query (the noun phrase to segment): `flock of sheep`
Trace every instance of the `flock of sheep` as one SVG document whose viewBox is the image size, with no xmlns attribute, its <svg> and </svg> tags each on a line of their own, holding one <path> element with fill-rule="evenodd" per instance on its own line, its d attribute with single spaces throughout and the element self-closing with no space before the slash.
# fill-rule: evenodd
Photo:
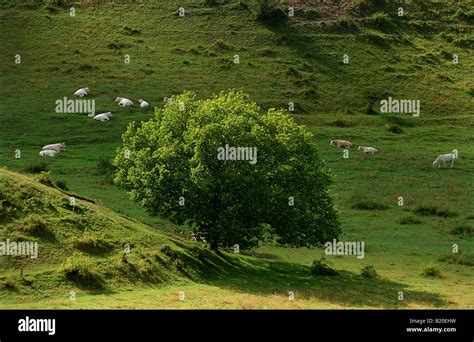
<svg viewBox="0 0 474 342">
<path fill-rule="evenodd" d="M 55 157 L 60 152 L 65 149 L 65 142 L 45 145 L 39 155 L 42 156 Z M 446 168 L 446 162 L 451 162 L 451 167 L 453 167 L 454 161 L 458 156 L 456 149 L 451 153 L 439 155 L 433 163 L 433 167 L 437 165 L 440 167 L 442 161 Z M 337 139 L 330 141 L 330 145 L 335 147 L 347 149 L 352 147 L 352 143 L 350 141 Z M 95 115 L 94 113 L 87 115 L 95 120 L 102 121 L 109 121 L 114 115 L 110 112 L 106 112 Z M 123 97 L 116 97 L 115 102 L 122 107 L 132 107 L 133 103 L 131 100 Z M 360 152 L 368 154 L 375 154 L 379 152 L 375 147 L 359 146 L 357 150 Z M 86 87 L 78 90 L 73 94 L 78 97 L 83 97 L 90 94 L 90 89 Z M 139 99 L 138 102 L 142 108 L 147 108 L 150 104 L 143 99 Z M 165 97 L 163 101 L 166 102 L 172 102 L 173 99 Z"/>
<path fill-rule="evenodd" d="M 106 112 L 95 115 L 97 114 L 93 113 L 87 115 L 95 120 L 103 122 L 104 121 L 109 121 L 113 116 L 112 112 Z M 133 107 L 133 102 L 129 99 L 121 97 L 116 97 L 115 101 L 119 106 L 124 107 Z M 74 95 L 78 97 L 82 97 L 90 95 L 90 89 L 86 87 L 87 88 L 82 88 L 76 91 Z M 138 102 L 141 108 L 145 108 L 149 107 L 149 103 L 143 99 L 139 99 Z M 167 97 L 164 101 L 166 102 Z"/>
<path fill-rule="evenodd" d="M 342 140 L 336 139 L 338 140 L 331 140 L 329 145 L 333 146 L 347 149 L 352 147 L 352 143 L 346 140 Z M 376 148 L 372 147 L 359 146 L 357 150 L 360 152 L 370 154 L 374 154 L 379 152 Z"/>
<path fill-rule="evenodd" d="M 438 169 L 443 161 L 445 168 L 447 163 L 451 162 L 451 168 L 454 164 L 454 160 L 459 157 L 458 156 L 457 150 L 453 150 L 453 152 L 439 155 L 433 162 L 433 167 L 437 165 Z M 347 149 L 352 147 L 352 143 L 350 141 L 337 139 L 338 140 L 331 140 L 330 145 L 335 147 Z M 378 153 L 378 150 L 376 148 L 372 147 L 359 146 L 357 150 L 362 153 L 373 154 Z"/>
<path fill-rule="evenodd" d="M 45 145 L 39 153 L 40 156 L 45 157 L 56 157 L 61 151 L 65 150 L 65 142 L 56 143 Z M 101 122 L 105 121 L 109 121 L 113 116 L 112 112 L 107 112 L 98 114 L 92 113 L 87 116 L 93 117 L 93 119 Z M 133 102 L 126 98 L 120 97 L 116 97 L 115 102 L 120 106 L 125 107 L 129 107 L 133 106 Z M 78 97 L 83 97 L 91 94 L 90 90 L 87 86 L 86 88 L 80 88 L 73 94 Z M 141 99 L 139 99 L 138 102 L 142 108 L 146 108 L 150 105 L 148 102 Z M 170 98 L 165 97 L 164 102 L 170 102 Z"/>
<path fill-rule="evenodd" d="M 65 150 L 65 142 L 45 145 L 39 153 L 40 156 L 45 157 L 54 157 L 58 155 L 62 150 Z M 95 120 L 103 122 L 105 121 L 109 121 L 113 116 L 112 112 L 106 112 L 98 114 L 92 113 L 87 115 Z M 119 106 L 124 107 L 131 107 L 134 105 L 131 100 L 123 97 L 118 97 L 114 100 Z M 77 89 L 77 91 L 73 93 L 77 97 L 83 97 L 91 94 L 90 90 L 88 87 Z M 138 102 L 141 108 L 145 108 L 149 107 L 149 103 L 143 99 L 139 99 Z M 162 102 L 168 103 L 174 100 L 171 98 L 165 97 Z"/>
<path fill-rule="evenodd" d="M 43 147 L 39 154 L 41 156 L 54 157 L 66 148 L 65 142 L 59 142 L 61 143 L 50 144 L 43 146 Z"/>
</svg>

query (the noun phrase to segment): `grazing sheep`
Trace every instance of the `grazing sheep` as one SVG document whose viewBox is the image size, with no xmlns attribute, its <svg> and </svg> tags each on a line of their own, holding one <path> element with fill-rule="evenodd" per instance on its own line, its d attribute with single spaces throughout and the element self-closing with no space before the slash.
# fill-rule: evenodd
<svg viewBox="0 0 474 342">
<path fill-rule="evenodd" d="M 45 156 L 50 157 L 55 157 L 58 153 L 58 151 L 50 149 L 45 149 L 47 150 L 43 150 L 39 152 L 39 155 L 43 157 Z"/>
<path fill-rule="evenodd" d="M 117 99 L 120 99 L 118 103 L 118 105 L 124 107 L 133 106 L 133 102 L 130 100 L 126 98 L 121 98 L 117 97 L 116 101 L 117 103 Z"/>
<path fill-rule="evenodd" d="M 75 96 L 82 97 L 86 95 L 89 95 L 90 93 L 90 92 L 89 88 L 85 87 L 87 88 L 82 88 L 78 90 L 74 93 Z"/>
<path fill-rule="evenodd" d="M 141 99 L 139 99 L 138 102 L 140 105 L 140 107 L 145 108 L 146 108 L 150 105 L 149 104 L 148 102 Z"/>
<path fill-rule="evenodd" d="M 378 150 L 376 148 L 370 147 L 359 146 L 358 149 L 358 151 L 369 154 L 373 154 L 378 153 Z"/>
<path fill-rule="evenodd" d="M 104 121 L 109 121 L 110 119 L 113 115 L 111 112 L 105 112 L 107 113 L 102 113 L 95 116 L 94 117 L 93 119 L 96 120 L 103 122 Z"/>
<path fill-rule="evenodd" d="M 115 102 L 118 103 L 124 98 L 122 97 L 116 97 Z"/>
<path fill-rule="evenodd" d="M 172 98 L 164 97 L 163 102 L 168 103 L 173 102 L 173 99 Z"/>
<path fill-rule="evenodd" d="M 344 140 L 331 140 L 330 143 L 330 145 L 340 148 L 350 148 L 352 147 L 352 143 L 348 141 Z"/>
<path fill-rule="evenodd" d="M 42 147 L 42 150 L 53 150 L 59 153 L 60 151 L 65 149 L 66 145 L 65 146 L 65 142 L 59 142 L 61 143 L 49 144 Z"/>
<path fill-rule="evenodd" d="M 446 162 L 451 162 L 451 167 L 453 167 L 454 161 L 454 160 L 456 157 L 454 153 L 450 153 L 446 154 L 443 154 L 438 156 L 433 163 L 433 167 L 437 164 L 439 169 L 440 165 L 440 162 L 443 162 L 445 167 L 446 167 Z"/>
</svg>

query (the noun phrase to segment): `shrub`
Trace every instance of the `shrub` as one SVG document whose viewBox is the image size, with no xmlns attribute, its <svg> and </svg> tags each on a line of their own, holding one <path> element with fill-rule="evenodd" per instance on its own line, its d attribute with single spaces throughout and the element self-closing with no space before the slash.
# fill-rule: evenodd
<svg viewBox="0 0 474 342">
<path fill-rule="evenodd" d="M 378 277 L 378 275 L 373 265 L 367 265 L 362 268 L 360 273 L 363 278 L 369 279 L 373 279 L 377 277 Z"/>
<path fill-rule="evenodd" d="M 465 253 L 459 252 L 457 253 L 451 253 L 447 255 L 441 257 L 437 260 L 444 262 L 455 264 L 470 266 L 474 266 L 474 253 Z"/>
<path fill-rule="evenodd" d="M 38 182 L 44 185 L 51 187 L 55 187 L 55 183 L 52 176 L 51 171 L 47 171 L 49 172 L 41 172 L 35 177 Z"/>
<path fill-rule="evenodd" d="M 153 251 L 149 253 L 150 258 L 151 258 L 159 263 L 160 265 L 165 266 L 167 265 L 166 261 L 162 258 L 160 256 L 156 251 Z"/>
<path fill-rule="evenodd" d="M 265 57 L 275 57 L 277 53 L 276 52 L 275 50 L 269 48 L 265 48 L 258 51 L 258 55 Z"/>
<path fill-rule="evenodd" d="M 87 72 L 89 72 L 97 70 L 98 68 L 92 65 L 87 63 L 82 63 L 84 64 L 79 65 L 77 69 L 80 71 Z"/>
<path fill-rule="evenodd" d="M 101 174 L 107 174 L 114 173 L 116 169 L 112 162 L 112 159 L 102 156 L 98 158 L 100 159 L 99 160 L 96 165 L 97 171 Z"/>
<path fill-rule="evenodd" d="M 141 33 L 140 30 L 138 30 L 131 28 L 127 26 L 126 25 L 123 29 L 123 33 L 127 35 L 136 35 Z"/>
<path fill-rule="evenodd" d="M 317 11 L 313 9 L 308 9 L 310 10 L 304 10 L 303 13 L 303 17 L 308 20 L 317 20 L 321 18 L 321 14 Z"/>
<path fill-rule="evenodd" d="M 421 222 L 420 220 L 413 216 L 409 216 L 401 218 L 400 223 L 402 225 L 416 224 L 420 224 Z"/>
<path fill-rule="evenodd" d="M 451 229 L 450 233 L 455 235 L 468 236 L 472 236 L 474 231 L 474 230 L 471 226 L 467 225 L 457 225 L 457 226 L 452 229 Z"/>
<path fill-rule="evenodd" d="M 441 273 L 437 267 L 438 266 L 433 265 L 429 265 L 424 267 L 422 273 L 420 274 L 424 277 L 429 278 L 439 278 L 441 277 Z"/>
<path fill-rule="evenodd" d="M 378 32 L 370 31 L 366 31 L 365 34 L 366 37 L 369 42 L 373 44 L 380 45 L 384 45 L 388 43 L 386 35 L 384 35 Z"/>
<path fill-rule="evenodd" d="M 221 5 L 219 4 L 221 3 L 217 0 L 204 0 L 204 5 L 208 7 L 213 7 Z"/>
<path fill-rule="evenodd" d="M 229 50 L 233 47 L 224 41 L 220 39 L 218 40 L 216 40 L 213 45 L 216 50 L 223 51 Z"/>
<path fill-rule="evenodd" d="M 383 30 L 391 28 L 393 25 L 390 17 L 387 13 L 383 12 L 377 12 L 370 17 L 370 24 L 379 29 Z"/>
<path fill-rule="evenodd" d="M 54 180 L 51 170 L 46 172 L 42 171 L 35 177 L 38 182 L 44 185 L 66 191 L 68 188 L 65 180 Z"/>
<path fill-rule="evenodd" d="M 392 133 L 399 134 L 403 133 L 403 129 L 400 126 L 396 125 L 386 125 L 386 130 Z"/>
<path fill-rule="evenodd" d="M 110 49 L 119 50 L 123 48 L 129 48 L 133 46 L 133 44 L 123 42 L 119 42 L 117 43 L 114 42 L 110 43 L 106 46 Z"/>
<path fill-rule="evenodd" d="M 113 247 L 109 242 L 103 239 L 85 234 L 77 239 L 74 243 L 74 247 L 85 252 L 92 253 L 102 253 L 112 251 Z"/>
<path fill-rule="evenodd" d="M 459 8 L 455 14 L 454 15 L 455 18 L 458 18 L 462 20 L 470 21 L 474 20 L 474 9 L 470 9 L 470 10 Z"/>
<path fill-rule="evenodd" d="M 57 180 L 56 182 L 55 180 L 55 185 L 60 189 L 65 191 L 69 190 L 66 183 L 66 180 Z"/>
<path fill-rule="evenodd" d="M 333 121 L 329 123 L 330 126 L 339 127 L 341 128 L 352 127 L 356 125 L 354 122 L 350 121 L 348 121 L 339 119 L 334 121 Z"/>
<path fill-rule="evenodd" d="M 330 22 L 326 28 L 332 31 L 356 31 L 359 29 L 357 25 L 354 24 L 350 17 L 344 15 L 342 16 L 338 16 L 338 17 L 334 22 Z"/>
<path fill-rule="evenodd" d="M 298 79 L 301 79 L 305 76 L 299 70 L 293 67 L 288 67 L 286 71 L 286 75 L 294 77 Z"/>
<path fill-rule="evenodd" d="M 354 1 L 350 1 L 350 3 L 349 8 L 351 12 L 354 12 L 362 14 L 367 14 L 375 10 L 381 6 L 385 6 L 386 5 L 383 0 L 352 0 Z"/>
<path fill-rule="evenodd" d="M 413 211 L 417 214 L 423 216 L 436 216 L 448 218 L 449 217 L 454 217 L 458 214 L 447 209 L 438 209 L 437 207 L 433 206 L 419 206 Z"/>
<path fill-rule="evenodd" d="M 377 115 L 378 113 L 375 109 L 374 111 L 373 105 L 375 104 L 371 103 L 369 103 L 366 105 L 365 112 L 366 114 L 371 115 Z"/>
<path fill-rule="evenodd" d="M 7 192 L 7 190 L 1 187 L 0 188 L 0 219 L 8 219 L 12 217 L 15 213 L 17 209 L 17 207 L 12 200 Z"/>
<path fill-rule="evenodd" d="M 15 281 L 13 277 L 9 276 L 6 276 L 0 283 L 0 288 L 1 288 L 5 290 L 12 291 L 17 289 L 17 286 Z"/>
<path fill-rule="evenodd" d="M 151 275 L 154 271 L 154 269 L 152 263 L 147 259 L 142 257 L 137 261 L 136 268 L 139 273 L 143 275 Z"/>
<path fill-rule="evenodd" d="M 312 265 L 310 269 L 311 274 L 316 275 L 333 276 L 338 274 L 338 272 L 330 266 L 324 257 L 322 257 L 322 258 L 318 260 L 314 260 Z"/>
<path fill-rule="evenodd" d="M 388 209 L 388 206 L 380 203 L 375 202 L 368 200 L 364 200 L 366 201 L 360 201 L 356 203 L 352 206 L 353 209 L 362 210 L 384 210 Z"/>
<path fill-rule="evenodd" d="M 437 214 L 437 209 L 436 207 L 420 206 L 413 211 L 416 213 L 416 214 L 424 216 L 436 216 Z"/>
<path fill-rule="evenodd" d="M 458 216 L 459 215 L 455 212 L 450 211 L 449 209 L 441 209 L 437 211 L 436 216 L 447 218 L 452 217 Z"/>
<path fill-rule="evenodd" d="M 60 267 L 60 271 L 68 280 L 82 284 L 94 284 L 98 277 L 97 273 L 96 273 L 90 260 L 86 258 L 76 256 L 68 258 Z"/>
<path fill-rule="evenodd" d="M 57 14 L 60 10 L 59 8 L 52 6 L 46 6 L 46 10 L 47 9 L 49 13 Z"/>
<path fill-rule="evenodd" d="M 177 47 L 174 48 L 170 51 L 174 54 L 184 54 L 185 52 L 185 50 L 181 48 Z"/>
<path fill-rule="evenodd" d="M 72 6 L 74 3 L 73 1 L 67 0 L 53 0 L 49 1 L 50 4 L 58 7 L 67 8 L 68 6 Z"/>
<path fill-rule="evenodd" d="M 227 69 L 231 67 L 234 64 L 232 60 L 228 58 L 224 57 L 223 57 L 218 60 L 218 61 L 222 69 Z"/>
<path fill-rule="evenodd" d="M 169 257 L 173 260 L 178 259 L 179 259 L 179 256 L 177 252 L 173 250 L 170 246 L 166 245 L 161 250 L 161 252 Z"/>
<path fill-rule="evenodd" d="M 49 167 L 47 163 L 43 162 L 35 162 L 37 163 L 32 163 L 27 166 L 24 170 L 25 172 L 33 174 L 37 174 L 42 172 L 46 172 L 49 171 Z"/>
<path fill-rule="evenodd" d="M 31 214 L 18 223 L 20 230 L 30 235 L 37 236 L 46 236 L 49 232 L 48 227 L 46 223 L 42 217 L 36 214 Z"/>
</svg>

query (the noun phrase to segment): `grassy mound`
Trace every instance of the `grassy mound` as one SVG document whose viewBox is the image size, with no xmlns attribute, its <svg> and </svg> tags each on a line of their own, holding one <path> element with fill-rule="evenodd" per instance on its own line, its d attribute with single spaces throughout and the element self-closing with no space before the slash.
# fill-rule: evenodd
<svg viewBox="0 0 474 342">
<path fill-rule="evenodd" d="M 0 273 L 4 286 L 19 288 L 26 292 L 31 291 L 38 286 L 47 289 L 65 285 L 97 291 L 108 291 L 129 284 L 140 283 L 161 283 L 182 278 L 197 278 L 199 274 L 213 272 L 207 267 L 210 262 L 215 265 L 214 270 L 224 269 L 221 258 L 198 245 L 170 237 L 143 224 L 120 215 L 90 202 L 63 192 L 57 188 L 45 185 L 35 178 L 0 169 L 0 241 L 30 242 L 38 244 L 38 254 L 36 259 L 23 255 L 7 255 L 0 258 L 0 269 L 7 270 Z M 20 279 L 29 279 L 27 287 Z M 18 283 L 13 286 L 11 279 L 17 279 Z"/>
</svg>

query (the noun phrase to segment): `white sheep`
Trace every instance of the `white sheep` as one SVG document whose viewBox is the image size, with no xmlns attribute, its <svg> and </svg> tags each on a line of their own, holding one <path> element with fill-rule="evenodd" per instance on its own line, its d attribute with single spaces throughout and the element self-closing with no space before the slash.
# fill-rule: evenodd
<svg viewBox="0 0 474 342">
<path fill-rule="evenodd" d="M 89 95 L 90 93 L 90 92 L 89 88 L 85 87 L 87 88 L 82 88 L 78 90 L 74 93 L 75 96 L 82 97 L 86 95 Z"/>
<path fill-rule="evenodd" d="M 449 153 L 447 154 L 443 154 L 438 156 L 433 163 L 433 167 L 437 164 L 439 169 L 440 165 L 440 162 L 443 162 L 445 167 L 446 167 L 446 162 L 451 162 L 451 167 L 453 167 L 454 161 L 455 158 L 456 160 L 456 155 L 453 153 Z"/>
<path fill-rule="evenodd" d="M 348 141 L 344 140 L 331 140 L 330 143 L 330 145 L 341 148 L 350 148 L 352 147 L 352 143 Z"/>
<path fill-rule="evenodd" d="M 102 121 L 109 121 L 112 116 L 113 118 L 113 114 L 110 112 L 104 112 L 106 113 L 102 113 L 95 116 L 94 117 L 93 119 L 95 120 Z"/>
<path fill-rule="evenodd" d="M 130 100 L 126 98 L 117 97 L 115 101 L 117 102 L 118 99 L 118 105 L 124 107 L 133 106 L 133 102 Z"/>
<path fill-rule="evenodd" d="M 377 149 L 373 147 L 369 147 L 359 146 L 358 149 L 358 151 L 369 154 L 373 154 L 378 153 L 378 151 Z"/>
<path fill-rule="evenodd" d="M 141 99 L 139 99 L 138 102 L 140 105 L 140 107 L 145 108 L 146 108 L 150 105 L 149 104 L 148 102 Z"/>
<path fill-rule="evenodd" d="M 49 144 L 42 147 L 42 150 L 53 150 L 59 153 L 60 151 L 65 149 L 66 147 L 65 142 L 59 142 L 61 143 Z"/>
<path fill-rule="evenodd" d="M 50 149 L 45 149 L 47 150 L 43 150 L 39 152 L 39 155 L 43 157 L 45 156 L 50 157 L 55 157 L 58 153 L 58 151 Z"/>
<path fill-rule="evenodd" d="M 173 99 L 172 98 L 164 97 L 163 102 L 168 103 L 173 102 Z"/>
</svg>

